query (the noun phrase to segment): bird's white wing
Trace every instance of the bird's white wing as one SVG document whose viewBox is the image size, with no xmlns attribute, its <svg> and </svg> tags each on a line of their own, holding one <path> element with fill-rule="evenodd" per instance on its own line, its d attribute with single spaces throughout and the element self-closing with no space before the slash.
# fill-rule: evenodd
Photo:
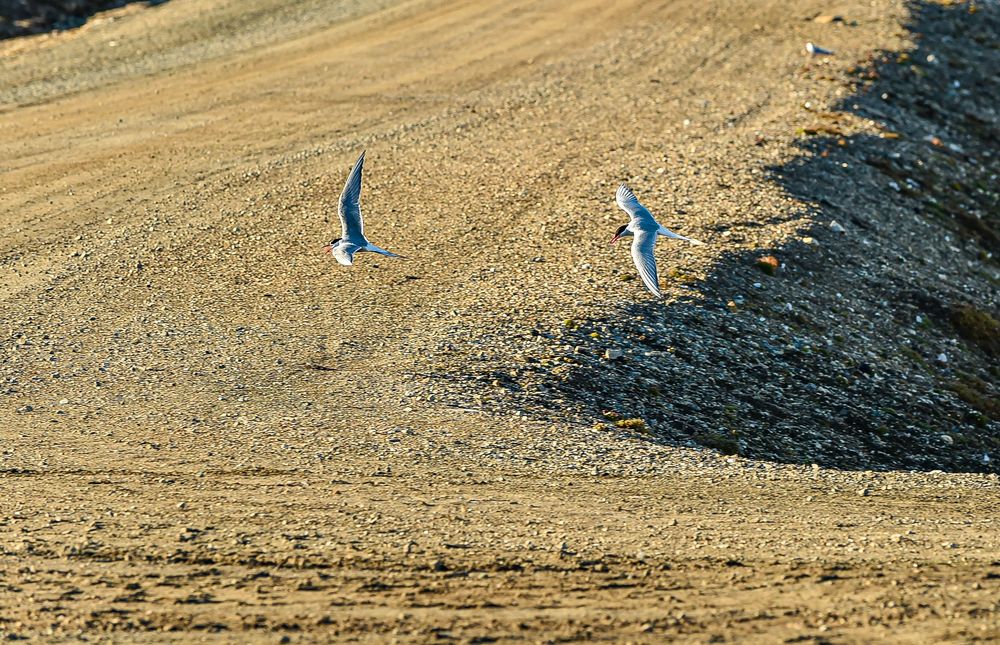
<svg viewBox="0 0 1000 645">
<path fill-rule="evenodd" d="M 649 211 L 640 203 L 634 193 L 627 185 L 623 183 L 618 188 L 616 194 L 616 201 L 619 207 L 631 216 L 635 217 L 640 214 L 648 215 Z"/>
<path fill-rule="evenodd" d="M 640 276 L 646 287 L 659 298 L 661 293 L 659 288 L 657 270 L 654 252 L 657 235 L 657 231 L 636 231 L 631 248 L 631 254 Z"/>
<path fill-rule="evenodd" d="M 332 254 L 340 264 L 349 266 L 353 264 L 353 255 L 361 248 L 359 245 L 347 242 L 340 241 L 332 248 Z"/>
<path fill-rule="evenodd" d="M 360 199 L 362 179 L 362 172 L 365 155 L 364 150 L 353 167 L 345 184 L 340 200 L 338 210 L 342 228 L 342 238 L 358 241 L 363 240 L 363 225 L 360 207 Z"/>
</svg>

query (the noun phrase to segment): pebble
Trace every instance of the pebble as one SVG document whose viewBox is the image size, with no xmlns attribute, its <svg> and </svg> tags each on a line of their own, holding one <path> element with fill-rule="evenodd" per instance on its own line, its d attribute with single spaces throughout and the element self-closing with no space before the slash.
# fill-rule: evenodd
<svg viewBox="0 0 1000 645">
<path fill-rule="evenodd" d="M 605 359 L 610 360 L 617 360 L 623 356 L 623 351 L 616 349 L 607 349 L 604 354 Z"/>
</svg>

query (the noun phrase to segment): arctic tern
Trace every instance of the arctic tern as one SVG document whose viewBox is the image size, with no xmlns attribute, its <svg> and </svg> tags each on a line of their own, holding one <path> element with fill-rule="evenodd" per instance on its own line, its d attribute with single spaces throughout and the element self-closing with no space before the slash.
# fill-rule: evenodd
<svg viewBox="0 0 1000 645">
<path fill-rule="evenodd" d="M 632 257 L 641 278 L 648 290 L 658 297 L 661 296 L 654 253 L 655 244 L 658 236 L 687 241 L 695 245 L 703 245 L 703 242 L 677 234 L 662 226 L 656 221 L 648 209 L 640 203 L 630 188 L 624 183 L 617 189 L 616 198 L 617 205 L 631 217 L 630 222 L 618 228 L 610 243 L 613 244 L 623 237 L 634 236 L 631 248 Z"/>
<path fill-rule="evenodd" d="M 342 230 L 342 237 L 334 239 L 324 247 L 324 251 L 331 253 L 338 262 L 343 265 L 353 265 L 353 255 L 358 252 L 375 252 L 389 257 L 406 258 L 376 246 L 368 241 L 363 232 L 363 223 L 360 207 L 360 199 L 362 179 L 362 171 L 366 152 L 362 152 L 351 171 L 341 195 L 338 209 Z"/>
</svg>

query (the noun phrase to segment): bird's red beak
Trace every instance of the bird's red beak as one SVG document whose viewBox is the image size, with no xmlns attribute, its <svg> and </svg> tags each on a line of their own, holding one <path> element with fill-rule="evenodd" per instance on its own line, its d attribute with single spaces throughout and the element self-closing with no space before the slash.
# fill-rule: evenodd
<svg viewBox="0 0 1000 645">
<path fill-rule="evenodd" d="M 609 243 L 609 244 L 613 244 L 619 240 L 621 236 L 620 234 L 615 234 L 614 236 Z"/>
<path fill-rule="evenodd" d="M 330 244 L 326 244 L 323 248 L 324 253 L 331 253 L 332 251 L 332 245 Z"/>
</svg>

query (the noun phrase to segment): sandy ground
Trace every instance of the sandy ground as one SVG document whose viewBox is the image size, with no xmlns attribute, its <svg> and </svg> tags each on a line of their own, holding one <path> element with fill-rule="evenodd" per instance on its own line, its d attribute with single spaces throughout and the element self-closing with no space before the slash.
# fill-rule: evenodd
<svg viewBox="0 0 1000 645">
<path fill-rule="evenodd" d="M 726 456 L 672 436 L 593 429 L 586 401 L 550 385 L 525 384 L 521 362 L 550 366 L 603 348 L 574 346 L 540 331 L 600 319 L 643 321 L 683 304 L 692 287 L 676 279 L 667 305 L 648 302 L 625 250 L 605 244 L 622 219 L 611 198 L 623 179 L 674 229 L 709 242 L 705 247 L 660 245 L 661 273 L 710 280 L 732 257 L 785 243 L 810 225 L 810 207 L 768 171 L 800 158 L 796 130 L 852 95 L 841 79 L 875 51 L 904 52 L 916 42 L 909 8 L 897 2 L 524 2 L 245 2 L 174 0 L 102 14 L 80 29 L 0 44 L 0 289 L 3 354 L 0 388 L 0 632 L 47 641 L 208 642 L 607 640 L 643 642 L 984 642 L 1000 639 L 1000 492 L 994 466 L 974 460 L 993 445 L 997 424 L 946 397 L 948 442 L 927 443 L 926 454 L 969 447 L 938 470 L 835 469 L 845 453 L 811 445 L 762 461 Z M 336 202 L 347 170 L 361 148 L 369 150 L 362 204 L 370 239 L 412 260 L 361 257 L 347 270 L 319 251 L 336 233 Z M 940 269 L 943 281 L 995 307 L 988 277 Z M 819 63 L 804 58 L 807 39 L 837 48 L 836 58 Z M 969 271 L 980 247 L 973 241 L 951 253 L 958 271 Z M 977 349 L 955 344 L 950 359 L 975 365 Z M 519 397 L 530 385 L 546 405 Z M 545 357 L 531 357 L 523 345 L 545 346 Z M 875 126 L 844 117 L 858 133 Z M 880 468 L 902 462 L 888 450 Z M 877 343 L 893 333 L 873 327 Z"/>
</svg>

